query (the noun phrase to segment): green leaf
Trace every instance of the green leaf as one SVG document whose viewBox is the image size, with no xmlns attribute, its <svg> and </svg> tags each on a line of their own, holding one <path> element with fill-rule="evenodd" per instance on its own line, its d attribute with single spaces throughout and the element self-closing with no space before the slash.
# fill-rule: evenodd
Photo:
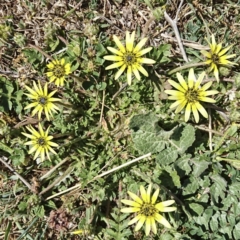
<svg viewBox="0 0 240 240">
<path fill-rule="evenodd" d="M 156 47 L 152 53 L 152 58 L 161 63 L 165 63 L 170 62 L 170 58 L 169 57 L 171 53 L 170 51 L 171 47 L 171 45 L 169 44 L 164 44 L 160 45 L 157 49 Z"/>
<path fill-rule="evenodd" d="M 39 217 L 39 218 L 43 218 L 45 213 L 45 211 L 44 206 L 36 206 L 36 208 L 34 210 L 35 215 Z"/>
<path fill-rule="evenodd" d="M 14 90 L 13 84 L 5 78 L 0 76 L 0 107 L 0 111 L 7 112 L 10 110 L 12 110 L 12 104 L 13 106 L 11 99 L 12 101 L 12 94 Z M 4 94 L 1 94 L 2 93 Z"/>
<path fill-rule="evenodd" d="M 176 164 L 180 169 L 184 170 L 186 175 L 188 175 L 191 171 L 192 170 L 189 161 L 190 163 L 190 159 L 191 157 L 189 156 L 185 156 L 183 157 L 178 160 L 177 160 Z"/>
<path fill-rule="evenodd" d="M 79 57 L 81 54 L 81 50 L 80 46 L 78 42 L 73 40 L 73 41 L 68 44 L 67 47 L 67 52 L 70 56 L 74 57 L 72 56 L 77 57 L 75 56 Z"/>
<path fill-rule="evenodd" d="M 13 153 L 12 154 L 10 158 L 13 162 L 13 165 L 18 166 L 24 164 L 25 160 L 25 155 L 23 150 L 21 149 L 19 149 L 15 148 Z"/>
<path fill-rule="evenodd" d="M 10 97 L 12 93 L 14 90 L 14 88 L 11 82 L 7 81 L 5 85 L 5 87 L 7 91 L 8 96 Z"/>
<path fill-rule="evenodd" d="M 208 231 L 209 229 L 209 225 L 208 225 L 210 220 L 212 217 L 213 213 L 213 209 L 209 208 L 207 209 L 206 209 L 202 216 L 192 218 L 197 222 L 195 223 L 198 223 L 200 225 L 204 225 L 204 226 Z"/>
<path fill-rule="evenodd" d="M 50 48 L 50 52 L 52 52 L 56 49 L 60 42 L 58 38 L 56 38 L 52 39 L 51 40 L 49 39 L 48 43 Z"/>
<path fill-rule="evenodd" d="M 181 184 L 179 174 L 178 176 L 177 171 L 173 170 L 172 169 L 170 166 L 166 166 L 168 167 L 165 167 L 165 170 L 168 172 L 171 177 L 173 182 L 176 187 L 181 187 Z"/>
<path fill-rule="evenodd" d="M 105 90 L 107 85 L 106 82 L 101 82 L 97 84 L 96 87 L 97 90 L 101 91 Z"/>
<path fill-rule="evenodd" d="M 191 145 L 192 147 L 192 145 L 195 140 L 195 131 L 194 127 L 190 125 L 186 125 L 183 130 L 182 132 L 180 128 L 177 128 L 175 132 L 174 131 L 174 136 L 172 136 L 172 138 L 177 137 L 181 134 L 180 140 L 178 141 L 172 141 L 178 146 L 178 150 L 179 154 L 181 154 L 185 152 Z M 179 134 L 175 133 L 178 129 L 178 133 Z"/>
<path fill-rule="evenodd" d="M 24 92 L 23 90 L 18 90 L 20 91 L 15 92 L 14 96 L 16 96 L 16 103 L 14 104 L 18 105 L 16 107 L 16 113 L 19 114 L 20 114 L 23 108 L 22 105 L 22 96 Z"/>
<path fill-rule="evenodd" d="M 189 207 L 200 216 L 204 211 L 204 207 L 202 205 L 195 203 L 191 203 L 190 202 Z"/>
<path fill-rule="evenodd" d="M 160 163 L 169 164 L 173 162 L 177 159 L 178 155 L 185 153 L 188 148 L 192 145 L 195 139 L 195 132 L 194 128 L 190 125 L 183 125 L 171 126 L 169 132 L 159 126 L 159 117 L 152 113 L 148 113 L 134 116 L 130 122 L 130 127 L 132 130 L 132 136 L 135 147 L 142 153 L 145 154 L 149 152 L 154 153 L 158 153 L 156 156 L 156 160 Z M 169 125 L 164 127 L 169 128 Z"/>
<path fill-rule="evenodd" d="M 206 161 L 193 160 L 191 161 L 193 165 L 193 175 L 196 177 L 200 176 L 208 167 L 210 163 Z"/>
<path fill-rule="evenodd" d="M 168 141 L 173 132 L 173 130 L 169 131 L 164 131 L 158 124 L 159 118 L 153 113 L 149 113 L 145 115 L 137 115 L 132 118 L 130 122 L 130 128 L 133 130 L 132 135 L 135 146 L 140 152 L 145 153 L 145 154 L 150 152 L 153 153 L 159 152 L 163 150 L 169 143 Z"/>
<path fill-rule="evenodd" d="M 192 176 L 190 178 L 190 183 L 188 183 L 184 189 L 183 193 L 184 195 L 195 194 L 196 192 L 199 188 L 199 183 L 198 179 Z"/>
<path fill-rule="evenodd" d="M 22 202 L 24 201 L 20 202 L 20 204 L 18 204 L 18 208 L 20 211 L 24 211 L 27 207 L 28 206 L 27 202 Z"/>
<path fill-rule="evenodd" d="M 172 239 L 176 240 L 180 239 L 178 240 L 182 239 L 182 238 L 181 234 L 177 233 L 174 233 L 174 235 L 171 235 L 171 234 L 167 232 L 162 232 L 164 233 L 159 234 L 159 240 L 174 240 Z"/>
<path fill-rule="evenodd" d="M 176 150 L 172 147 L 165 149 L 158 154 L 156 156 L 156 161 L 161 165 L 167 165 L 173 162 L 177 159 L 178 155 Z"/>
<path fill-rule="evenodd" d="M 233 230 L 233 233 L 234 239 L 240 239 L 240 222 L 238 222 L 235 226 Z"/>
<path fill-rule="evenodd" d="M 213 215 L 211 219 L 210 224 L 209 224 L 212 231 L 216 231 L 219 227 L 218 219 L 219 217 L 219 212 L 217 212 L 217 213 Z"/>
<path fill-rule="evenodd" d="M 210 192 L 214 198 L 217 203 L 219 201 L 219 197 L 221 197 L 223 200 L 225 197 L 225 193 L 227 185 L 227 183 L 225 179 L 219 175 L 215 175 L 211 176 L 211 178 L 213 182 L 212 186 L 210 188 Z"/>
<path fill-rule="evenodd" d="M 4 144 L 5 143 L 0 142 L 0 149 L 4 151 L 4 152 L 8 152 L 10 155 L 13 151 L 13 149 Z"/>
</svg>

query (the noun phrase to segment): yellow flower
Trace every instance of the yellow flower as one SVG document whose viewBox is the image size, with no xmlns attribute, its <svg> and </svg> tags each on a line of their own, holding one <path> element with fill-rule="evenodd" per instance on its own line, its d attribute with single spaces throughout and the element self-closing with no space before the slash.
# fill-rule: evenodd
<svg viewBox="0 0 240 240">
<path fill-rule="evenodd" d="M 213 34 L 212 37 L 212 43 L 211 43 L 206 39 L 207 43 L 208 42 L 210 48 L 210 52 L 203 50 L 200 52 L 208 59 L 204 62 L 209 65 L 210 65 L 209 72 L 213 71 L 216 79 L 219 83 L 219 71 L 218 69 L 220 65 L 226 65 L 224 66 L 233 65 L 237 65 L 237 64 L 232 62 L 226 59 L 228 59 L 236 56 L 236 54 L 226 55 L 226 53 L 232 46 L 233 45 L 226 47 L 228 48 L 222 48 L 222 43 L 216 44 L 215 38 Z"/>
<path fill-rule="evenodd" d="M 58 147 L 59 145 L 55 143 L 50 141 L 50 140 L 54 138 L 52 136 L 48 136 L 49 128 L 50 128 L 49 126 L 45 133 L 42 127 L 40 123 L 39 122 L 38 128 L 39 126 L 39 132 L 35 130 L 32 126 L 26 127 L 31 134 L 26 133 L 22 132 L 23 135 L 31 139 L 31 141 L 26 142 L 25 145 L 32 145 L 32 147 L 29 151 L 28 153 L 31 154 L 34 152 L 35 152 L 34 159 L 36 159 L 40 154 L 41 156 L 41 157 L 42 162 L 45 158 L 45 152 L 47 156 L 50 161 L 49 150 L 54 154 L 58 154 L 51 148 L 54 147 Z"/>
<path fill-rule="evenodd" d="M 177 73 L 177 76 L 179 83 L 174 82 L 176 81 L 169 80 L 167 81 L 178 90 L 165 90 L 166 93 L 172 95 L 167 98 L 171 100 L 177 100 L 169 108 L 176 108 L 176 113 L 180 112 L 186 105 L 185 115 L 185 119 L 186 123 L 189 119 L 192 111 L 196 122 L 199 123 L 199 116 L 198 111 L 206 118 L 208 118 L 208 114 L 204 108 L 200 103 L 200 101 L 212 103 L 216 103 L 214 99 L 208 97 L 206 96 L 217 94 L 219 91 L 213 90 L 205 91 L 210 88 L 212 84 L 212 82 L 207 83 L 201 87 L 199 87 L 205 75 L 205 72 L 202 72 L 199 76 L 198 80 L 195 83 L 195 77 L 193 69 L 190 69 L 188 79 L 188 85 L 180 73 Z"/>
<path fill-rule="evenodd" d="M 153 64 L 156 62 L 153 60 L 148 58 L 144 58 L 141 56 L 151 51 L 152 47 L 149 47 L 145 49 L 142 49 L 147 40 L 147 38 L 143 38 L 134 48 L 134 41 L 135 33 L 134 31 L 131 35 L 127 30 L 126 35 L 126 47 L 123 46 L 119 39 L 119 38 L 114 35 L 113 38 L 119 50 L 116 49 L 111 47 L 107 47 L 108 50 L 117 55 L 109 55 L 104 57 L 104 59 L 111 61 L 115 61 L 117 62 L 110 65 L 105 69 L 108 70 L 120 67 L 118 71 L 115 76 L 115 80 L 119 78 L 126 68 L 127 68 L 127 81 L 129 85 L 131 85 L 132 75 L 133 72 L 135 76 L 140 81 L 140 77 L 139 70 L 143 75 L 148 76 L 148 74 L 146 70 L 142 67 L 142 64 Z"/>
<path fill-rule="evenodd" d="M 24 94 L 26 95 L 31 99 L 33 100 L 33 103 L 30 104 L 25 107 L 24 109 L 28 109 L 34 107 L 35 107 L 33 111 L 32 112 L 32 116 L 36 114 L 38 111 L 38 117 L 40 120 L 43 109 L 44 111 L 48 121 L 49 119 L 50 121 L 49 114 L 52 116 L 52 111 L 57 112 L 55 111 L 60 109 L 52 102 L 62 101 L 58 98 L 52 98 L 52 97 L 56 91 L 56 90 L 48 94 L 48 84 L 45 84 L 44 88 L 43 90 L 39 81 L 38 83 L 38 87 L 35 82 L 33 82 L 34 88 L 34 90 L 27 86 L 26 87 L 30 94 Z"/>
<path fill-rule="evenodd" d="M 143 186 L 140 186 L 141 199 L 140 197 L 129 191 L 127 192 L 134 201 L 130 200 L 121 200 L 121 202 L 127 205 L 132 206 L 130 207 L 121 209 L 121 212 L 128 213 L 137 213 L 137 216 L 132 219 L 128 224 L 129 225 L 133 224 L 137 222 L 138 222 L 135 228 L 135 231 L 138 231 L 143 225 L 145 222 L 145 232 L 147 236 L 148 236 L 152 228 L 153 233 L 156 234 L 157 230 L 155 221 L 156 221 L 162 224 L 167 228 L 171 228 L 171 226 L 167 220 L 161 215 L 157 212 L 168 212 L 175 211 L 177 207 L 167 207 L 171 205 L 175 202 L 174 200 L 170 200 L 158 203 L 156 203 L 157 198 L 159 194 L 159 189 L 157 189 L 154 193 L 152 197 L 151 196 L 151 191 L 152 185 L 150 184 L 148 188 L 147 193 Z"/>
<path fill-rule="evenodd" d="M 52 82 L 54 81 L 57 86 L 63 86 L 64 84 L 65 77 L 71 73 L 70 67 L 71 69 L 70 63 L 65 64 L 65 59 L 63 58 L 60 60 L 54 60 L 47 65 L 47 66 L 50 71 L 46 73 L 49 78 L 50 78 L 50 82 Z"/>
</svg>

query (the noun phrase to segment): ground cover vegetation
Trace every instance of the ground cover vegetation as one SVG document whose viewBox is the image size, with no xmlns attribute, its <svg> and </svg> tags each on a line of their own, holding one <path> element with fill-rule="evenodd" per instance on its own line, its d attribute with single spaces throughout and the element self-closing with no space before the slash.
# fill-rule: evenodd
<svg viewBox="0 0 240 240">
<path fill-rule="evenodd" d="M 186 0 L 135 0 L 131 1 L 119 0 L 72 0 L 68 1 L 42 0 L 2 0 L 0 13 L 0 239 L 27 239 L 32 240 L 43 239 L 142 240 L 203 239 L 240 239 L 240 207 L 239 203 L 240 189 L 240 149 L 239 142 L 240 106 L 239 102 L 240 76 L 239 66 L 240 46 L 240 1 Z"/>
</svg>

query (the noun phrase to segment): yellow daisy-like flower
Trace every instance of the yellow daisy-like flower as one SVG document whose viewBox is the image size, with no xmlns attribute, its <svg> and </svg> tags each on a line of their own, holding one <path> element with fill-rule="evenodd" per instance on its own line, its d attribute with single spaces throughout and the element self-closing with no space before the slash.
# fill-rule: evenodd
<svg viewBox="0 0 240 240">
<path fill-rule="evenodd" d="M 133 200 L 121 200 L 121 202 L 127 205 L 132 206 L 130 207 L 121 209 L 121 212 L 128 213 L 137 213 L 137 216 L 132 219 L 128 224 L 129 225 L 133 224 L 137 222 L 138 222 L 135 228 L 135 231 L 138 231 L 143 225 L 145 222 L 145 232 L 147 236 L 148 236 L 152 228 L 153 233 L 156 234 L 157 232 L 156 221 L 162 224 L 167 228 L 171 228 L 170 224 L 163 216 L 158 213 L 161 212 L 168 212 L 175 211 L 177 207 L 167 207 L 171 205 L 175 202 L 174 200 L 170 200 L 158 203 L 156 203 L 157 198 L 159 194 L 159 189 L 157 189 L 151 197 L 151 193 L 152 185 L 150 184 L 147 190 L 147 193 L 143 186 L 140 186 L 140 188 L 141 198 L 129 191 L 128 192 L 128 193 Z"/>
<path fill-rule="evenodd" d="M 60 60 L 54 60 L 47 65 L 47 66 L 50 71 L 49 71 L 46 73 L 49 78 L 50 78 L 50 82 L 52 82 L 54 81 L 57 86 L 63 86 L 64 84 L 65 77 L 71 73 L 71 68 L 70 63 L 65 64 L 65 59 L 63 58 Z"/>
<path fill-rule="evenodd" d="M 215 40 L 215 38 L 213 34 L 212 37 L 212 43 L 211 43 L 206 39 L 210 48 L 210 52 L 203 50 L 200 52 L 208 59 L 204 62 L 209 65 L 210 65 L 209 72 L 213 71 L 216 79 L 219 83 L 219 71 L 218 69 L 220 65 L 225 65 L 225 66 L 238 64 L 229 61 L 228 59 L 236 56 L 236 54 L 234 54 L 226 55 L 227 51 L 233 46 L 231 45 L 226 48 L 222 48 L 222 43 L 217 44 Z"/>
<path fill-rule="evenodd" d="M 169 96 L 168 99 L 177 100 L 169 108 L 176 108 L 176 113 L 180 112 L 186 105 L 185 114 L 185 119 L 186 123 L 189 119 L 192 111 L 196 122 L 199 123 L 199 115 L 198 111 L 206 118 L 208 118 L 208 114 L 204 108 L 200 103 L 200 101 L 212 103 L 217 102 L 213 99 L 206 96 L 217 94 L 219 92 L 216 90 L 212 90 L 206 91 L 211 87 L 212 83 L 211 81 L 200 87 L 200 85 L 205 75 L 205 72 L 202 72 L 199 76 L 198 80 L 195 82 L 194 70 L 190 68 L 188 79 L 188 84 L 184 79 L 180 73 L 177 73 L 177 76 L 179 83 L 174 82 L 176 81 L 168 80 L 168 81 L 173 87 L 178 90 L 165 90 L 166 93 L 173 96 Z"/>
<path fill-rule="evenodd" d="M 50 161 L 49 151 L 50 151 L 54 154 L 58 154 L 51 148 L 54 147 L 58 147 L 59 145 L 49 140 L 53 139 L 53 136 L 48 136 L 49 128 L 50 128 L 49 126 L 45 132 L 44 132 L 42 127 L 40 123 L 39 124 L 39 132 L 35 130 L 32 126 L 26 127 L 31 134 L 26 133 L 22 132 L 23 135 L 31 139 L 31 141 L 26 142 L 25 145 L 32 145 L 32 147 L 29 151 L 28 153 L 31 154 L 34 152 L 35 152 L 34 159 L 36 159 L 40 154 L 42 162 L 45 158 L 45 152 L 47 156 Z"/>
<path fill-rule="evenodd" d="M 49 113 L 52 117 L 52 111 L 57 112 L 55 111 L 60 109 L 52 102 L 62 101 L 60 100 L 62 99 L 56 98 L 51 97 L 55 94 L 56 90 L 48 94 L 48 84 L 45 84 L 44 88 L 43 90 L 39 81 L 38 83 L 38 87 L 37 84 L 34 82 L 33 81 L 34 89 L 29 88 L 31 87 L 26 86 L 26 88 L 29 92 L 31 94 L 24 94 L 26 95 L 31 99 L 34 101 L 34 102 L 26 106 L 24 109 L 28 109 L 34 107 L 35 107 L 33 111 L 32 112 L 32 116 L 36 114 L 38 111 L 38 117 L 40 120 L 43 109 L 44 110 L 47 120 L 50 120 L 49 115 Z"/>
<path fill-rule="evenodd" d="M 121 42 L 120 42 L 119 38 L 114 35 L 113 38 L 119 50 L 116 49 L 111 47 L 107 47 L 108 50 L 117 55 L 112 55 L 104 56 L 104 59 L 111 61 L 115 61 L 117 62 L 110 65 L 105 69 L 108 70 L 120 67 L 118 71 L 115 76 L 115 80 L 119 78 L 126 68 L 127 68 L 127 81 L 129 85 L 131 85 L 132 75 L 133 72 L 135 76 L 140 81 L 140 77 L 139 70 L 143 75 L 148 76 L 148 74 L 146 70 L 142 67 L 142 64 L 154 64 L 155 62 L 154 60 L 147 58 L 143 58 L 142 56 L 150 51 L 151 51 L 152 47 L 149 47 L 145 49 L 142 49 L 147 40 L 147 38 L 143 38 L 134 48 L 134 41 L 135 33 L 134 31 L 131 35 L 127 30 L 126 35 L 126 46 L 125 48 Z"/>
</svg>

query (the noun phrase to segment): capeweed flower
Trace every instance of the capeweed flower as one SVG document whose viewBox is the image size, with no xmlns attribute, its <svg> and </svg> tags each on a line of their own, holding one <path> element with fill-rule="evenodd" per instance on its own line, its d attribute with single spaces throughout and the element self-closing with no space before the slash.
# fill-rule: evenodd
<svg viewBox="0 0 240 240">
<path fill-rule="evenodd" d="M 138 231 L 143 225 L 145 222 L 145 232 L 147 236 L 148 236 L 151 230 L 152 230 L 155 235 L 157 232 L 156 221 L 160 223 L 166 227 L 167 228 L 171 228 L 171 225 L 169 223 L 159 212 L 168 212 L 175 211 L 177 207 L 167 207 L 171 205 L 175 202 L 174 200 L 170 200 L 162 202 L 156 203 L 157 198 L 159 194 L 159 189 L 157 189 L 151 197 L 151 193 L 152 185 L 150 184 L 147 190 L 147 193 L 143 186 L 140 186 L 140 188 L 141 198 L 129 191 L 128 192 L 128 193 L 132 199 L 133 200 L 121 200 L 121 202 L 125 204 L 130 206 L 131 207 L 121 209 L 121 212 L 128 213 L 134 213 L 138 214 L 127 224 L 129 225 L 133 224 L 137 222 L 137 224 L 134 231 Z"/>
<path fill-rule="evenodd" d="M 167 98 L 171 100 L 177 100 L 169 108 L 176 108 L 175 113 L 179 113 L 183 109 L 185 108 L 185 119 L 186 123 L 189 120 L 191 112 L 193 113 L 196 122 L 199 122 L 199 112 L 206 118 L 208 118 L 208 115 L 205 109 L 200 102 L 204 102 L 215 103 L 215 100 L 207 96 L 212 95 L 219 93 L 215 90 L 207 90 L 211 87 L 212 83 L 211 81 L 200 87 L 200 85 L 205 75 L 205 72 L 202 72 L 199 76 L 198 80 L 196 82 L 194 81 L 195 77 L 193 68 L 189 70 L 188 82 L 186 82 L 180 73 L 177 73 L 178 83 L 172 80 L 167 80 L 173 87 L 178 90 L 165 90 L 166 94 L 172 95 Z"/>
<path fill-rule="evenodd" d="M 34 159 L 35 159 L 40 155 L 42 162 L 45 158 L 45 153 L 50 161 L 49 151 L 53 153 L 54 154 L 58 154 L 51 148 L 54 147 L 58 147 L 59 145 L 51 141 L 53 138 L 53 136 L 48 136 L 49 128 L 50 128 L 49 126 L 45 132 L 44 132 L 41 124 L 39 122 L 38 128 L 39 126 L 39 131 L 36 131 L 32 126 L 26 127 L 27 129 L 31 134 L 23 132 L 21 133 L 25 136 L 31 139 L 31 140 L 25 143 L 25 145 L 32 145 L 32 146 L 28 153 L 30 154 L 34 152 L 35 152 Z"/>
<path fill-rule="evenodd" d="M 237 65 L 237 64 L 228 60 L 230 58 L 232 58 L 236 56 L 236 54 L 232 54 L 228 55 L 226 54 L 228 50 L 233 46 L 231 45 L 226 48 L 223 48 L 221 43 L 218 44 L 216 43 L 214 35 L 212 35 L 212 43 L 211 43 L 206 39 L 210 48 L 210 51 L 202 50 L 201 53 L 207 58 L 205 62 L 208 65 L 210 65 L 209 70 L 209 72 L 213 71 L 215 77 L 218 82 L 219 82 L 219 66 L 228 66 Z"/>
<path fill-rule="evenodd" d="M 58 86 L 63 86 L 64 84 L 65 77 L 71 73 L 71 68 L 70 63 L 65 64 L 65 59 L 63 58 L 60 60 L 54 60 L 47 65 L 49 71 L 46 73 L 50 80 L 50 82 L 56 82 L 54 83 Z"/>
<path fill-rule="evenodd" d="M 52 111 L 57 112 L 55 111 L 60 109 L 53 103 L 62 100 L 58 98 L 55 98 L 51 97 L 55 94 L 56 90 L 48 94 L 48 84 L 45 84 L 43 90 L 39 81 L 38 83 L 38 87 L 35 82 L 33 82 L 34 88 L 34 89 L 29 88 L 31 87 L 26 86 L 27 91 L 28 89 L 29 94 L 24 94 L 27 95 L 33 102 L 25 107 L 24 109 L 32 108 L 35 107 L 33 111 L 32 112 L 32 116 L 36 114 L 38 111 L 38 116 L 39 120 L 41 117 L 42 111 L 44 111 L 46 116 L 47 120 L 50 120 L 49 114 L 50 115 L 52 116 Z"/>
<path fill-rule="evenodd" d="M 121 42 L 120 42 L 119 38 L 114 35 L 113 38 L 118 48 L 118 50 L 114 48 L 110 47 L 106 48 L 115 55 L 109 55 L 104 57 L 104 59 L 111 61 L 113 61 L 117 62 L 110 65 L 105 69 L 108 70 L 121 67 L 120 68 L 115 75 L 115 80 L 119 78 L 122 73 L 127 69 L 127 81 L 129 85 L 131 85 L 132 77 L 132 73 L 134 73 L 135 77 L 139 80 L 140 80 L 140 76 L 139 72 L 141 72 L 143 75 L 148 76 L 148 74 L 146 70 L 142 67 L 142 64 L 154 64 L 155 62 L 154 60 L 147 58 L 142 57 L 142 56 L 150 51 L 151 51 L 152 47 L 149 47 L 145 49 L 142 49 L 147 40 L 147 38 L 143 38 L 135 47 L 134 45 L 134 41 L 135 33 L 134 31 L 131 35 L 127 30 L 126 35 L 126 44 L 125 48 Z"/>
</svg>

